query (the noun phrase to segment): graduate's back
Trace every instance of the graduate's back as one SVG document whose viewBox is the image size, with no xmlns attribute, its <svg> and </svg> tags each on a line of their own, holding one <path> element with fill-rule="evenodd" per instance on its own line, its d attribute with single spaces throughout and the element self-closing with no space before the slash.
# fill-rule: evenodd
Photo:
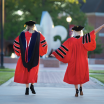
<svg viewBox="0 0 104 104">
<path fill-rule="evenodd" d="M 64 81 L 70 84 L 74 84 L 83 83 L 87 82 L 89 80 L 88 65 L 88 61 L 87 52 L 91 50 L 94 50 L 96 48 L 95 35 L 93 30 L 91 33 L 90 31 L 90 33 L 80 37 L 81 38 L 78 38 L 72 37 L 68 39 L 62 44 L 60 48 L 59 48 L 54 52 L 53 53 L 57 59 L 65 63 L 68 63 L 68 65 L 64 79 Z"/>
</svg>

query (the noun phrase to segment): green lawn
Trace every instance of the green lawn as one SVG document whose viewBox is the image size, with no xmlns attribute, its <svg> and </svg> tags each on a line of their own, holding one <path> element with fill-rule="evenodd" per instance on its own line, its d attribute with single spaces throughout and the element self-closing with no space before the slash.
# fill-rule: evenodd
<svg viewBox="0 0 104 104">
<path fill-rule="evenodd" d="M 100 74 L 102 75 L 90 75 L 90 76 L 95 78 L 99 80 L 100 82 L 104 83 L 104 74 Z"/>
<path fill-rule="evenodd" d="M 89 75 L 94 78 L 95 78 L 101 82 L 104 83 L 104 70 L 89 70 L 89 73 L 96 73 L 96 75 Z M 97 73 L 98 73 L 98 74 L 97 75 Z"/>
<path fill-rule="evenodd" d="M 12 69 L 8 69 L 6 68 L 4 69 L 0 69 L 0 85 L 4 83 L 14 76 L 14 71 L 16 70 Z"/>
<path fill-rule="evenodd" d="M 104 70 L 89 70 L 89 73 L 99 73 L 104 74 Z"/>
<path fill-rule="evenodd" d="M 16 70 L 12 69 L 4 68 L 6 69 L 0 69 L 0 73 L 2 71 L 10 72 L 14 72 Z"/>
<path fill-rule="evenodd" d="M 16 70 L 12 69 L 4 68 L 6 69 L 0 69 L 0 85 L 4 83 L 14 76 L 14 71 Z M 96 73 L 96 75 L 91 75 L 89 76 L 93 77 L 97 79 L 103 83 L 104 83 L 104 70 L 89 70 L 89 73 Z M 101 75 L 98 74 L 97 76 L 97 73 L 101 73 Z"/>
</svg>

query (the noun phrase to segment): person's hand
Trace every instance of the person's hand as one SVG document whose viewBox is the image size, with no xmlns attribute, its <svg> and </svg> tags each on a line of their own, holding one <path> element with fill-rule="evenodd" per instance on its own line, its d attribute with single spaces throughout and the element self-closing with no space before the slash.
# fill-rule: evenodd
<svg viewBox="0 0 104 104">
<path fill-rule="evenodd" d="M 52 53 L 50 56 L 55 57 Z"/>
<path fill-rule="evenodd" d="M 40 31 L 37 32 L 42 33 Z"/>
<path fill-rule="evenodd" d="M 102 26 L 104 29 L 104 24 Z"/>
<path fill-rule="evenodd" d="M 95 34 L 99 32 L 103 27 L 104 29 L 104 24 L 95 29 Z"/>
<path fill-rule="evenodd" d="M 104 28 L 104 24 L 100 26 L 100 28 Z"/>
</svg>

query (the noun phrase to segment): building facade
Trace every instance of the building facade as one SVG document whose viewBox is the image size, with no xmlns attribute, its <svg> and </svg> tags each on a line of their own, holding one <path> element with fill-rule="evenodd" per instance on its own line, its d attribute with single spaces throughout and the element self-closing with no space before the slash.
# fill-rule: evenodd
<svg viewBox="0 0 104 104">
<path fill-rule="evenodd" d="M 80 1 L 80 2 L 82 5 L 81 4 L 81 9 L 85 14 L 86 12 L 88 23 L 89 25 L 94 27 L 95 29 L 99 27 L 100 25 L 104 24 L 104 0 L 86 0 L 86 3 L 84 3 Z M 91 56 L 95 58 L 100 58 L 104 59 L 104 28 L 97 34 L 100 42 L 103 49 L 103 52 L 100 54 L 95 54 Z"/>
<path fill-rule="evenodd" d="M 79 0 L 81 4 L 81 10 L 85 13 L 86 13 L 88 21 L 88 24 L 94 27 L 95 29 L 101 25 L 104 24 L 104 0 L 86 0 L 86 3 L 83 3 L 82 0 Z M 3 47 L 4 55 L 10 56 L 10 55 L 13 51 L 13 40 L 4 40 Z M 104 29 L 102 29 L 98 34 L 99 39 L 101 42 L 101 44 L 103 48 L 103 52 L 100 54 L 95 54 L 91 56 L 94 58 L 103 58 L 104 60 Z M 0 21 L 1 19 L 1 7 L 0 9 Z M 0 41 L 0 53 L 1 51 L 1 39 Z M 0 8 L 1 6 L 1 0 L 0 2 Z M 1 31 L 0 33 L 0 38 L 1 36 Z M 1 24 L 1 20 L 0 22 Z"/>
</svg>

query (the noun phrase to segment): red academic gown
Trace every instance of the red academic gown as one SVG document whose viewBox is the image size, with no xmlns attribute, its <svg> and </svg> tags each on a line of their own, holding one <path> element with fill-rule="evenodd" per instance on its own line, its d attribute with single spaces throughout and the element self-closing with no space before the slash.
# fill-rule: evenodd
<svg viewBox="0 0 104 104">
<path fill-rule="evenodd" d="M 64 77 L 63 81 L 69 84 L 82 84 L 88 81 L 89 81 L 89 75 L 88 60 L 87 52 L 90 51 L 91 51 L 95 50 L 96 46 L 95 36 L 94 29 L 93 31 L 77 39 L 77 38 L 72 37 L 65 41 L 57 50 L 52 53 L 58 60 L 68 64 Z"/>
<path fill-rule="evenodd" d="M 14 78 L 14 82 L 25 84 L 32 83 L 37 83 L 38 76 L 39 66 L 39 62 L 38 60 L 38 65 L 34 67 L 29 71 L 28 71 L 26 67 L 23 66 L 22 60 L 20 47 L 19 40 L 19 35 L 15 40 L 13 45 L 14 51 L 17 56 L 20 56 L 18 60 L 15 72 Z M 48 45 L 47 47 L 47 41 L 46 43 L 45 38 L 40 32 L 40 36 L 39 49 L 39 56 L 42 56 L 47 53 L 47 49 Z M 30 39 L 31 35 L 32 37 L 32 33 L 29 33 L 28 31 L 26 32 L 25 33 L 25 38 L 27 42 L 27 45 L 29 45 L 30 41 L 29 43 Z M 28 52 L 25 52 L 25 57 L 26 55 L 25 60 L 26 62 L 27 60 Z M 29 46 L 28 48 L 25 49 L 28 50 Z"/>
</svg>

